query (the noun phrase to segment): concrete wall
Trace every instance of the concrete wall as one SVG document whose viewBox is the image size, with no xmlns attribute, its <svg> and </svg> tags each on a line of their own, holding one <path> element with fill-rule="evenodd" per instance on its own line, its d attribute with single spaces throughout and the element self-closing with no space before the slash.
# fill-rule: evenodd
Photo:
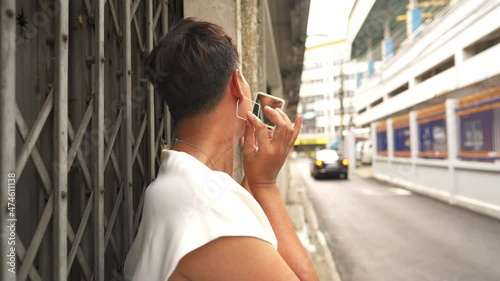
<svg viewBox="0 0 500 281">
<path fill-rule="evenodd" d="M 221 25 L 237 44 L 238 50 L 241 54 L 241 13 L 240 15 L 241 7 L 241 0 L 228 0 L 206 1 L 184 0 L 184 18 L 193 17 L 199 20 L 203 20 L 215 23 Z"/>
<path fill-rule="evenodd" d="M 500 219 L 500 168 L 492 169 L 481 168 L 478 164 L 468 167 L 456 167 L 454 173 L 450 170 L 448 161 L 441 163 L 432 163 L 436 160 L 426 160 L 420 159 L 414 167 L 409 163 L 405 163 L 397 158 L 391 160 L 386 157 L 379 157 L 374 158 L 373 165 L 374 177 L 379 180 L 388 182 L 431 197 Z M 455 177 L 453 181 L 449 181 L 451 177 Z"/>
<path fill-rule="evenodd" d="M 464 161 L 457 157 L 457 133 L 458 129 L 455 114 L 454 100 L 450 100 L 446 102 L 447 120 L 447 137 L 448 159 L 426 159 L 417 157 L 418 145 L 416 116 L 415 112 L 410 112 L 411 152 L 411 157 L 407 158 L 395 157 L 393 152 L 394 144 L 392 125 L 392 119 L 387 120 L 387 127 L 388 156 L 377 155 L 377 144 L 376 133 L 372 134 L 373 150 L 374 157 L 372 163 L 373 173 L 376 178 L 440 200 L 461 206 L 477 212 L 492 216 L 500 219 L 500 160 L 492 163 L 484 162 Z M 376 123 L 372 123 L 372 132 L 376 132 Z"/>
<path fill-rule="evenodd" d="M 497 43 L 482 51 L 471 51 L 470 47 L 498 36 L 500 9 L 498 1 L 476 0 L 463 0 L 455 2 L 442 11 L 442 14 L 429 24 L 422 26 L 418 36 L 405 47 L 399 49 L 392 59 L 387 60 L 374 78 L 363 81 L 363 85 L 359 88 L 354 99 L 356 111 L 366 110 L 355 118 L 354 123 L 359 126 L 371 125 L 373 147 L 374 151 L 373 168 L 376 178 L 455 204 L 483 213 L 500 218 L 500 161 L 491 163 L 468 161 L 464 161 L 457 157 L 459 141 L 457 134 L 459 129 L 453 99 L 480 92 L 500 85 L 500 69 L 495 61 L 500 57 L 500 44 Z M 418 133 L 416 117 L 416 110 L 446 101 L 446 121 L 448 158 L 444 160 L 418 158 Z M 393 156 L 394 145 L 392 123 L 392 116 L 410 112 L 411 158 L 400 158 Z M 388 156 L 377 156 L 376 122 L 380 120 L 387 120 Z M 440 64 L 445 61 L 452 62 L 448 68 L 437 74 L 430 74 Z M 406 83 L 409 88 L 394 95 L 388 95 Z M 364 12 L 356 5 L 364 1 L 356 1 L 352 14 Z M 372 106 L 373 102 L 382 100 L 382 102 Z M 355 24 L 349 28 L 356 29 Z"/>
</svg>

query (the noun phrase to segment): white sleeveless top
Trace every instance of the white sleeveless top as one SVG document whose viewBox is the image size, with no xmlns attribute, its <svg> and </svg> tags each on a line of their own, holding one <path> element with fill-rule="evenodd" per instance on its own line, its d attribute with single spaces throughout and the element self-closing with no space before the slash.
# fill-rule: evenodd
<svg viewBox="0 0 500 281">
<path fill-rule="evenodd" d="M 211 170 L 195 158 L 185 153 L 171 150 L 164 152 L 165 158 L 160 167 L 157 178 L 150 184 L 146 191 L 141 223 L 136 237 L 125 261 L 124 272 L 126 280 L 140 281 L 166 281 L 172 274 L 181 258 L 192 251 L 220 237 L 235 236 L 247 236 L 259 238 L 270 243 L 277 249 L 277 240 L 269 221 L 263 210 L 253 196 L 226 173 Z"/>
</svg>

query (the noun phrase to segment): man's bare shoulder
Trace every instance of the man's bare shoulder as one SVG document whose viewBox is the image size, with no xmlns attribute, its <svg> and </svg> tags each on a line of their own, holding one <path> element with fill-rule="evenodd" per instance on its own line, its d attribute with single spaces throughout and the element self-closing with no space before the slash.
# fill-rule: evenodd
<svg viewBox="0 0 500 281">
<path fill-rule="evenodd" d="M 271 244 L 263 240 L 252 237 L 237 236 L 239 237 L 224 237 L 214 240 L 207 244 L 191 252 L 182 258 L 173 274 L 168 281 L 183 281 L 187 280 L 196 281 L 220 281 L 239 280 L 243 281 L 258 280 L 299 280 L 294 273 Z"/>
</svg>

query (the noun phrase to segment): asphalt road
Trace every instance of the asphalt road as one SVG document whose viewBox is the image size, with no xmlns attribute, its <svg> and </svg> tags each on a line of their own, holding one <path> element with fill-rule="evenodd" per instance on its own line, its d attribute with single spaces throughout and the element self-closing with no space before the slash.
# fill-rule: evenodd
<svg viewBox="0 0 500 281">
<path fill-rule="evenodd" d="M 299 159 L 292 163 L 292 171 L 302 173 L 308 195 L 318 216 L 319 223 L 334 257 L 342 281 L 401 281 L 500 281 L 500 221 L 484 216 L 391 186 L 384 184 L 372 179 L 364 179 L 351 172 L 349 180 L 330 179 L 314 180 L 309 174 L 309 161 Z"/>
</svg>

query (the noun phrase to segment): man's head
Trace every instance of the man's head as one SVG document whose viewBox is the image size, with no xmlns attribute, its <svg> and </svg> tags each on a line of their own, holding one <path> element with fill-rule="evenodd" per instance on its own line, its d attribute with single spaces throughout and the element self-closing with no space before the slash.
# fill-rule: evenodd
<svg viewBox="0 0 500 281">
<path fill-rule="evenodd" d="M 239 58 L 237 50 L 233 41 L 220 26 L 212 23 L 184 19 L 174 26 L 157 44 L 145 61 L 146 72 L 161 98 L 168 104 L 173 117 L 175 121 L 194 116 L 204 112 L 209 112 L 214 109 L 224 96 L 226 87 L 230 78 L 239 65 Z"/>
</svg>

